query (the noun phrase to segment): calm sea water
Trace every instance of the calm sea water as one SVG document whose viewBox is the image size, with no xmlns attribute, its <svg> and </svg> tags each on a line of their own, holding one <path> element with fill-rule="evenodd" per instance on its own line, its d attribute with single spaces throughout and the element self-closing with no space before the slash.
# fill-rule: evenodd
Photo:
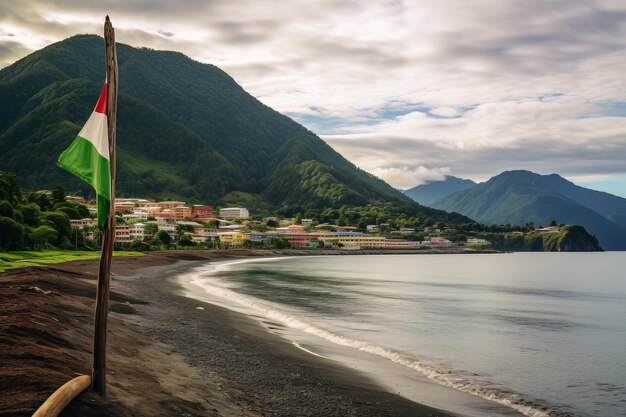
<svg viewBox="0 0 626 417">
<path fill-rule="evenodd" d="M 246 261 L 199 268 L 192 281 L 213 295 L 256 311 L 282 324 L 344 347 L 375 355 L 449 387 L 501 403 L 529 415 L 626 416 L 626 253 L 530 253 L 475 255 L 392 255 L 305 257 Z"/>
</svg>

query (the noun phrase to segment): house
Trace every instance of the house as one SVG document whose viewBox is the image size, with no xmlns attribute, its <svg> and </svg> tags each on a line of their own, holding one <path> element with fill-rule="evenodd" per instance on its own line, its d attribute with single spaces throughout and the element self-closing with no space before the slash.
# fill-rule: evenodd
<svg viewBox="0 0 626 417">
<path fill-rule="evenodd" d="M 269 245 L 271 242 L 271 236 L 265 233 L 251 233 L 244 235 L 246 239 L 251 241 L 252 242 L 257 242 L 261 243 L 265 245 Z"/>
<path fill-rule="evenodd" d="M 318 237 L 316 234 L 300 232 L 291 232 L 289 233 L 279 234 L 278 232 L 275 236 L 280 237 L 288 241 L 290 245 L 295 248 L 309 247 L 313 247 L 318 245 Z"/>
<path fill-rule="evenodd" d="M 236 224 L 230 225 L 221 225 L 221 223 L 218 229 L 218 232 L 229 232 L 240 231 L 245 228 L 244 226 Z"/>
<path fill-rule="evenodd" d="M 122 218 L 127 221 L 131 220 L 138 221 L 147 221 L 148 216 L 148 212 L 136 210 L 132 212 L 134 213 L 122 214 Z"/>
<path fill-rule="evenodd" d="M 203 243 L 207 241 L 214 240 L 219 240 L 218 235 L 218 228 L 208 228 L 201 225 L 194 227 L 194 231 L 191 235 L 192 240 L 197 243 Z"/>
<path fill-rule="evenodd" d="M 487 244 L 490 242 L 486 240 L 478 238 L 468 238 L 466 242 L 466 244 L 479 244 L 477 245 L 483 244 Z"/>
<path fill-rule="evenodd" d="M 115 227 L 115 242 L 122 243 L 130 243 L 132 240 L 130 232 L 130 226 L 125 224 L 117 224 Z"/>
<path fill-rule="evenodd" d="M 177 219 L 191 218 L 192 216 L 192 210 L 190 207 L 184 206 L 179 206 L 172 209 L 171 209 L 173 213 L 173 217 Z"/>
<path fill-rule="evenodd" d="M 131 240 L 138 239 L 143 240 L 153 238 L 154 234 L 150 229 L 146 230 L 146 223 L 134 223 L 136 224 L 129 225 L 130 231 Z"/>
<path fill-rule="evenodd" d="M 452 242 L 442 237 L 431 237 L 430 240 L 430 245 L 440 247 L 447 247 L 454 246 Z"/>
<path fill-rule="evenodd" d="M 292 224 L 286 227 L 280 227 L 276 229 L 276 232 L 281 233 L 304 233 L 304 227 L 305 226 Z"/>
<path fill-rule="evenodd" d="M 336 247 L 348 250 L 371 249 L 385 248 L 387 239 L 383 237 L 352 234 L 344 235 L 337 234 L 333 236 L 321 236 L 317 238 L 324 247 Z"/>
<path fill-rule="evenodd" d="M 355 231 L 359 228 L 358 227 L 350 226 L 335 226 L 335 230 L 338 232 L 350 232 Z"/>
<path fill-rule="evenodd" d="M 219 210 L 220 216 L 225 219 L 246 219 L 250 217 L 249 212 L 247 208 L 233 207 L 228 208 L 222 208 Z"/>
<path fill-rule="evenodd" d="M 420 242 L 414 241 L 409 241 L 402 239 L 386 239 L 384 249 L 414 249 L 420 247 Z"/>
<path fill-rule="evenodd" d="M 192 217 L 211 216 L 213 213 L 213 207 L 209 205 L 193 205 L 192 208 Z"/>
<path fill-rule="evenodd" d="M 175 201 L 162 201 L 157 203 L 158 207 L 159 207 L 163 210 L 168 209 L 173 209 L 177 207 L 185 206 L 185 202 Z"/>
<path fill-rule="evenodd" d="M 219 240 L 221 244 L 225 247 L 240 247 L 243 245 L 245 238 L 244 234 L 238 231 L 236 232 L 224 232 L 218 233 Z"/>
<path fill-rule="evenodd" d="M 85 218 L 83 219 L 74 219 L 70 220 L 70 224 L 73 229 L 82 229 L 86 227 L 91 227 L 97 225 L 97 219 Z"/>
<path fill-rule="evenodd" d="M 115 212 L 132 212 L 135 207 L 135 203 L 131 201 L 122 201 L 116 200 L 115 203 Z"/>
</svg>

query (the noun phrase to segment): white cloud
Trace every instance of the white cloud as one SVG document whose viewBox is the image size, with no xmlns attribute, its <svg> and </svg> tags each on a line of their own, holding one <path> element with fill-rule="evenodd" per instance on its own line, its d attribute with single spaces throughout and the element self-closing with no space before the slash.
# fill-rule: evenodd
<svg viewBox="0 0 626 417">
<path fill-rule="evenodd" d="M 226 70 L 251 93 L 279 111 L 295 116 L 355 163 L 400 187 L 410 181 L 420 181 L 429 173 L 448 167 L 453 174 L 481 180 L 505 169 L 524 168 L 544 173 L 557 172 L 573 176 L 612 175 L 626 171 L 626 3 L 619 0 L 474 0 L 469 8 L 466 0 L 432 0 L 363 2 L 358 0 L 282 1 L 223 0 L 139 1 L 116 0 L 95 3 L 78 0 L 24 0 L 0 4 L 0 65 L 5 65 L 40 47 L 77 33 L 101 33 L 104 14 L 111 15 L 118 41 L 137 46 L 178 50 L 199 61 L 212 63 Z"/>
<path fill-rule="evenodd" d="M 450 174 L 450 169 L 447 167 L 438 167 L 430 169 L 423 166 L 419 166 L 415 168 L 401 167 L 392 167 L 386 168 L 376 167 L 372 169 L 372 173 L 379 177 L 386 179 L 400 189 L 406 189 L 432 181 L 440 181 L 444 180 L 446 175 Z"/>
</svg>

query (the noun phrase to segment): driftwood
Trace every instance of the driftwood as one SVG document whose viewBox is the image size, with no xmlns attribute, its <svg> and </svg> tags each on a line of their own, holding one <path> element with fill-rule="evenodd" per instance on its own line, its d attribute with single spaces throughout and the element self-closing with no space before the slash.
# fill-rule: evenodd
<svg viewBox="0 0 626 417">
<path fill-rule="evenodd" d="M 86 375 L 81 375 L 67 382 L 51 395 L 39 408 L 33 415 L 32 417 L 54 417 L 58 416 L 68 403 L 72 401 L 76 396 L 91 386 L 91 377 Z"/>
</svg>

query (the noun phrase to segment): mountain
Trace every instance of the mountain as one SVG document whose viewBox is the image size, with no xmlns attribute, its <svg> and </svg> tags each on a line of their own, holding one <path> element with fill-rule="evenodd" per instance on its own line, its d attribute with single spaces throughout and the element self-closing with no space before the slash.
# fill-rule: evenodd
<svg viewBox="0 0 626 417">
<path fill-rule="evenodd" d="M 488 224 L 517 224 L 521 225 L 532 222 L 538 225 L 548 225 L 553 219 L 560 223 L 582 225 L 588 231 L 597 237 L 601 246 L 606 250 L 626 250 L 626 230 L 610 218 L 621 219 L 624 213 L 622 210 L 625 200 L 617 197 L 579 187 L 555 174 L 545 176 L 526 171 L 506 171 L 470 189 L 462 190 L 449 195 L 434 203 L 433 207 L 461 213 L 477 221 Z"/>
<path fill-rule="evenodd" d="M 431 206 L 435 202 L 448 195 L 458 191 L 468 189 L 473 187 L 477 184 L 473 181 L 452 176 L 446 176 L 444 180 L 440 181 L 435 181 L 420 185 L 404 191 L 404 194 L 420 204 L 427 206 Z"/>
<path fill-rule="evenodd" d="M 593 190 L 578 186 L 556 174 L 552 174 L 545 176 L 545 181 L 561 194 L 576 202 L 589 208 L 597 212 L 611 221 L 617 224 L 624 229 L 626 229 L 626 199 L 604 192 Z"/>
<path fill-rule="evenodd" d="M 117 44 L 119 70 L 117 191 L 119 196 L 148 196 L 214 203 L 236 204 L 239 200 L 258 202 L 259 206 L 288 213 L 296 211 L 319 211 L 326 207 L 361 206 L 373 203 L 388 204 L 408 214 L 435 218 L 442 221 L 469 221 L 465 217 L 421 207 L 381 180 L 359 169 L 336 152 L 316 135 L 294 121 L 264 105 L 245 91 L 227 74 L 215 66 L 197 62 L 177 52 L 160 51 Z M 85 184 L 55 165 L 58 156 L 72 141 L 92 111 L 104 78 L 104 50 L 102 37 L 90 35 L 78 35 L 44 48 L 0 71 L 0 170 L 18 173 L 22 186 L 33 189 L 47 188 L 56 185 L 88 195 L 91 191 Z"/>
</svg>

